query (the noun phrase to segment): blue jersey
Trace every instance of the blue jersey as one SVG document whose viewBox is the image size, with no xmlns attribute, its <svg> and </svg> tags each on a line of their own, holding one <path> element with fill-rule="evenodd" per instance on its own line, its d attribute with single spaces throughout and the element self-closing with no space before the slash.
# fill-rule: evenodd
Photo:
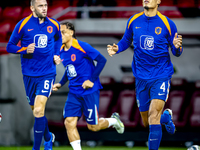
<svg viewBox="0 0 200 150">
<path fill-rule="evenodd" d="M 134 53 L 132 65 L 133 74 L 136 78 L 143 79 L 150 79 L 167 78 L 172 76 L 173 72 L 173 66 L 171 62 L 169 52 L 168 50 L 170 45 L 173 55 L 180 56 L 182 52 L 182 47 L 177 50 L 173 44 L 173 40 L 177 30 L 176 26 L 172 20 L 163 15 L 159 12 L 157 12 L 157 15 L 153 17 L 148 17 L 142 12 L 137 14 L 136 14 L 129 18 L 125 32 L 123 38 L 119 41 L 118 45 L 119 49 L 117 53 L 121 52 L 127 49 L 133 41 Z"/>
<path fill-rule="evenodd" d="M 98 79 L 94 81 L 94 86 L 91 88 L 87 89 L 83 89 L 82 85 L 84 81 L 89 80 L 91 80 L 90 79 L 95 68 L 95 66 L 93 60 L 101 53 L 88 44 L 84 42 L 80 41 L 76 39 L 73 39 L 72 45 L 69 50 L 65 51 L 64 50 L 64 49 L 61 50 L 60 55 L 62 62 L 66 69 L 65 73 L 66 77 L 69 81 L 69 88 L 71 93 L 84 95 L 93 93 L 94 92 L 102 88 L 99 78 L 96 78 Z"/>
<path fill-rule="evenodd" d="M 11 53 L 21 54 L 21 66 L 23 75 L 32 76 L 42 76 L 50 74 L 56 74 L 56 67 L 54 63 L 54 55 L 59 55 L 60 49 L 62 45 L 62 41 L 60 29 L 60 25 L 56 20 L 46 17 L 44 22 L 41 24 L 39 23 L 39 19 L 34 17 L 31 13 L 31 15 L 21 20 L 16 26 L 11 36 L 7 46 L 7 50 L 10 54 Z M 35 49 L 34 53 L 30 54 L 27 54 L 27 46 L 32 43 L 35 43 Z M 17 45 L 20 40 L 21 42 L 21 47 L 17 46 Z"/>
</svg>

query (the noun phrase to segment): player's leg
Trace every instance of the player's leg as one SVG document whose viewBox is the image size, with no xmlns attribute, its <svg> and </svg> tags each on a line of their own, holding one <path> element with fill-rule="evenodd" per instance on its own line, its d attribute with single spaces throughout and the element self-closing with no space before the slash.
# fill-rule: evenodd
<svg viewBox="0 0 200 150">
<path fill-rule="evenodd" d="M 162 136 L 162 127 L 160 123 L 160 119 L 163 108 L 165 104 L 166 103 L 162 100 L 157 99 L 153 99 L 151 102 L 149 110 L 149 118 L 148 116 L 149 124 L 149 138 L 148 140 L 149 150 L 158 150 Z"/>
<path fill-rule="evenodd" d="M 170 85 L 170 79 L 168 78 L 164 79 L 160 79 L 152 81 L 151 81 L 148 83 L 151 88 L 150 89 L 150 97 L 151 101 L 149 109 L 149 118 L 148 116 L 149 128 L 150 132 L 149 133 L 149 138 L 148 143 L 149 141 L 149 149 L 152 150 L 158 150 L 162 136 L 162 127 L 160 123 L 161 117 L 162 112 L 166 101 L 168 97 Z"/>
<path fill-rule="evenodd" d="M 41 143 L 42 139 L 42 138 L 44 134 L 46 124 L 45 115 L 44 117 L 45 106 L 47 101 L 47 97 L 42 95 L 37 95 L 35 99 L 33 114 L 35 118 L 34 129 L 34 142 L 33 149 L 35 150 L 39 150 L 40 148 Z"/>
<path fill-rule="evenodd" d="M 45 141 L 44 144 L 44 149 L 47 150 L 51 150 L 55 139 L 55 137 L 53 133 L 49 132 L 48 123 L 47 119 L 44 113 L 48 97 L 50 96 L 54 80 L 55 80 L 55 75 L 51 75 L 49 76 L 48 76 L 37 78 L 37 88 L 36 95 L 37 95 L 35 99 L 34 108 L 33 113 L 35 117 L 34 131 L 34 140 L 35 138 L 34 147 L 36 144 L 38 148 L 39 144 L 39 142 L 40 144 L 43 136 Z M 37 131 L 44 131 L 42 132 L 39 134 L 38 135 Z"/>
<path fill-rule="evenodd" d="M 66 117 L 64 122 L 68 137 L 69 140 L 71 145 L 74 150 L 81 150 L 80 137 L 80 136 L 77 129 L 77 123 L 78 117 Z"/>
<path fill-rule="evenodd" d="M 140 112 L 140 113 L 142 120 L 143 124 L 145 128 L 149 126 L 148 119 L 148 115 L 149 111 L 143 111 L 145 112 Z"/>
<path fill-rule="evenodd" d="M 78 95 L 72 93 L 68 93 L 67 101 L 66 101 L 63 113 L 63 117 L 65 118 L 64 125 L 65 123 L 65 126 L 69 141 L 71 145 L 74 150 L 81 150 L 81 142 L 79 134 L 77 128 L 77 122 L 78 118 L 80 118 L 82 114 L 82 105 L 80 101 L 83 101 L 83 99 Z"/>
<path fill-rule="evenodd" d="M 112 113 L 114 114 L 110 117 L 112 118 L 100 118 L 99 120 L 99 114 L 98 116 L 99 110 L 99 91 L 96 91 L 96 92 L 86 95 L 83 96 L 84 100 L 83 107 L 84 105 L 84 107 L 83 111 L 86 118 L 88 129 L 92 131 L 97 131 L 105 129 L 110 127 L 111 126 L 115 127 L 118 132 L 118 133 L 122 134 L 124 131 L 124 126 L 119 117 L 118 113 Z"/>
</svg>

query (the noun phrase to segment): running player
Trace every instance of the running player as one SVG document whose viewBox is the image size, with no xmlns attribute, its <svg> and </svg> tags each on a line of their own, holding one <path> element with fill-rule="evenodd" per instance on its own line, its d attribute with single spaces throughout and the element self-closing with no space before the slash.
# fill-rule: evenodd
<svg viewBox="0 0 200 150">
<path fill-rule="evenodd" d="M 60 63 L 59 53 L 62 45 L 62 41 L 60 29 L 60 24 L 55 20 L 47 17 L 47 0 L 31 0 L 31 4 L 30 8 L 32 12 L 32 14 L 18 22 L 11 36 L 7 46 L 7 51 L 10 53 L 21 54 L 21 64 L 23 77 L 26 93 L 27 99 L 33 111 L 33 114 L 35 118 L 34 129 L 34 141 L 33 150 L 39 150 L 43 135 L 45 140 L 45 150 L 51 150 L 53 143 L 55 137 L 53 133 L 49 132 L 47 119 L 44 114 L 46 104 L 47 100 L 51 93 L 52 87 L 55 80 L 56 70 L 56 64 Z M 16 46 L 20 40 L 21 42 L 21 46 Z"/>
<path fill-rule="evenodd" d="M 122 134 L 124 131 L 124 126 L 119 117 L 118 113 L 113 113 L 111 118 L 100 118 L 100 120 L 98 116 L 99 104 L 99 91 L 102 87 L 99 80 L 99 75 L 104 67 L 106 60 L 104 56 L 98 51 L 92 47 L 88 44 L 79 40 L 75 39 L 75 29 L 73 24 L 67 22 L 65 23 L 61 23 L 61 30 L 63 46 L 60 55 L 63 64 L 66 69 L 65 73 L 64 73 L 63 77 L 59 83 L 54 84 L 53 89 L 55 92 L 61 87 L 69 80 L 69 92 L 67 100 L 65 104 L 64 111 L 64 116 L 65 120 L 64 123 L 66 128 L 69 141 L 74 150 L 81 150 L 80 137 L 77 128 L 77 120 L 81 117 L 83 112 L 86 119 L 88 129 L 92 131 L 98 131 L 107 128 L 111 126 L 115 127 L 118 133 Z M 94 59 L 97 63 L 95 67 L 94 63 Z"/>
<path fill-rule="evenodd" d="M 115 44 L 107 46 L 108 55 L 112 56 L 121 52 L 127 49 L 133 41 L 134 50 L 134 54 L 133 58 L 132 67 L 133 74 L 136 79 L 136 94 L 137 102 L 143 122 L 144 126 L 150 128 L 148 142 L 149 150 L 158 150 L 162 136 L 162 131 L 161 124 L 165 125 L 167 131 L 172 135 L 175 131 L 175 126 L 172 120 L 172 112 L 170 109 L 166 109 L 162 115 L 162 113 L 166 100 L 167 102 L 170 87 L 170 83 L 171 77 L 173 73 L 173 66 L 171 62 L 169 53 L 168 49 L 170 45 L 173 55 L 177 56 L 177 57 L 181 55 L 182 51 L 182 36 L 177 34 L 177 30 L 176 26 L 172 20 L 167 17 L 163 15 L 157 10 L 162 0 L 143 0 L 144 11 L 136 14 L 129 18 L 124 35 L 117 45 Z"/>
</svg>

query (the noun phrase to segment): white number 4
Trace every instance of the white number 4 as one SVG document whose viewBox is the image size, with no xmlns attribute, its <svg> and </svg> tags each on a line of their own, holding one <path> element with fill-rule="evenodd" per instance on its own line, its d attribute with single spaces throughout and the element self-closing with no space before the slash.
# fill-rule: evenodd
<svg viewBox="0 0 200 150">
<path fill-rule="evenodd" d="M 164 81 L 160 87 L 160 89 L 162 89 L 164 93 L 165 91 L 165 83 Z"/>
</svg>

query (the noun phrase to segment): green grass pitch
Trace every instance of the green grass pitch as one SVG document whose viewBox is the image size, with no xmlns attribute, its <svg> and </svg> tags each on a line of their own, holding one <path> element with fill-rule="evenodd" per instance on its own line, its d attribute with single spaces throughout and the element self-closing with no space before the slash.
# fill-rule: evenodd
<svg viewBox="0 0 200 150">
<path fill-rule="evenodd" d="M 148 148 L 146 147 L 136 147 L 130 148 L 123 146 L 119 146 L 115 147 L 113 146 L 99 146 L 92 148 L 88 147 L 84 147 L 83 145 L 82 150 L 148 150 Z M 0 150 L 32 150 L 32 147 L 0 147 Z M 187 148 L 181 147 L 182 148 L 174 147 L 160 147 L 159 150 L 187 150 Z M 73 149 L 69 146 L 62 146 L 58 147 L 53 147 L 53 150 L 71 150 Z M 41 147 L 41 150 L 43 150 L 43 147 Z"/>
</svg>

